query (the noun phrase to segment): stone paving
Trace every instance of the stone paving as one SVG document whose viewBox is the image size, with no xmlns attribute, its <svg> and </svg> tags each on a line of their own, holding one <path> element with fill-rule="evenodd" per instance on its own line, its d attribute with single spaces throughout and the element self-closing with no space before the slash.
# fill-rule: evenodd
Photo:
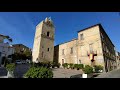
<svg viewBox="0 0 120 90">
<path fill-rule="evenodd" d="M 79 75 L 83 73 L 81 70 L 77 70 L 73 69 L 74 70 L 68 69 L 59 68 L 57 69 L 53 69 L 54 77 L 52 78 L 69 78 L 74 75 Z"/>
</svg>

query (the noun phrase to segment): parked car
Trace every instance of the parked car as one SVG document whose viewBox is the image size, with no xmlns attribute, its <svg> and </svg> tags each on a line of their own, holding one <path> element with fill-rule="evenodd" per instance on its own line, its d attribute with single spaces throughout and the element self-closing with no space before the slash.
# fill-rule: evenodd
<svg viewBox="0 0 120 90">
<path fill-rule="evenodd" d="M 30 59 L 29 61 L 27 58 L 26 63 L 30 63 Z"/>
<path fill-rule="evenodd" d="M 21 64 L 23 63 L 19 60 L 16 60 L 16 64 Z"/>
<path fill-rule="evenodd" d="M 24 60 L 21 61 L 22 64 L 26 64 L 26 61 Z"/>
</svg>

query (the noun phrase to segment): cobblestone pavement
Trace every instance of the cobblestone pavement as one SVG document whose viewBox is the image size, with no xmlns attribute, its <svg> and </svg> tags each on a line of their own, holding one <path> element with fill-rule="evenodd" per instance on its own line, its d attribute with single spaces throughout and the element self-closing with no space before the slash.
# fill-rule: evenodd
<svg viewBox="0 0 120 90">
<path fill-rule="evenodd" d="M 106 72 L 103 73 L 96 77 L 97 78 L 120 78 L 120 69 L 118 69 L 111 71 L 106 73 Z"/>
<path fill-rule="evenodd" d="M 83 73 L 81 70 L 77 70 L 73 69 L 75 70 L 67 69 L 59 68 L 57 69 L 53 69 L 54 77 L 52 78 L 69 78 L 74 75 L 79 75 Z"/>
</svg>

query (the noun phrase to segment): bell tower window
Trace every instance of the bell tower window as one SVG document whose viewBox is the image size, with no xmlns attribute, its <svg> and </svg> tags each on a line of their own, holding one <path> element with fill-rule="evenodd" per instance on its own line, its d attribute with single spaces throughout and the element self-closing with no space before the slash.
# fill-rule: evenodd
<svg viewBox="0 0 120 90">
<path fill-rule="evenodd" d="M 48 51 L 49 53 L 49 49 L 48 47 Z"/>
<path fill-rule="evenodd" d="M 50 32 L 47 32 L 47 36 L 49 37 L 50 36 Z"/>
</svg>

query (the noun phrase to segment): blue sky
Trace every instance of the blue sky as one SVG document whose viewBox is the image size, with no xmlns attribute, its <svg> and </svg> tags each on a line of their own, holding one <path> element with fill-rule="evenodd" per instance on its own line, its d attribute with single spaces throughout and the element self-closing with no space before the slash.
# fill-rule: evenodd
<svg viewBox="0 0 120 90">
<path fill-rule="evenodd" d="M 33 47 L 33 43 L 34 39 L 36 25 L 46 18 L 47 17 L 51 17 L 55 25 L 55 45 L 58 44 L 68 41 L 74 38 L 77 38 L 77 31 L 99 23 L 101 23 L 106 32 L 116 47 L 117 50 L 120 51 L 120 37 L 119 39 L 120 33 L 120 16 L 118 12 L 0 12 L 0 34 L 8 35 L 13 38 L 13 43 L 11 44 L 16 44 L 21 43 L 31 48 Z"/>
</svg>

